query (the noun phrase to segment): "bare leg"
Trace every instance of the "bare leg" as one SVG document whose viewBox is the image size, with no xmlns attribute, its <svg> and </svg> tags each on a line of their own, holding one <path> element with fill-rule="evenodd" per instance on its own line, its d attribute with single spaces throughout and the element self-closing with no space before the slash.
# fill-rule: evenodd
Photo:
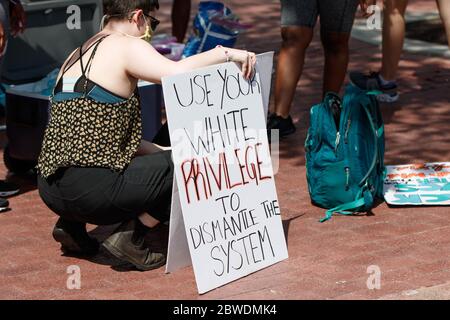
<svg viewBox="0 0 450 320">
<path fill-rule="evenodd" d="M 150 228 L 153 228 L 157 226 L 160 222 L 148 214 L 146 213 L 143 214 L 139 216 L 139 221 L 140 219 L 141 223 Z"/>
<path fill-rule="evenodd" d="M 381 75 L 386 80 L 395 80 L 397 73 L 399 61 L 402 53 L 405 34 L 405 21 L 404 17 L 408 1 L 409 0 L 385 0 L 383 28 L 382 59 Z"/>
<path fill-rule="evenodd" d="M 449 47 L 450 49 L 450 1 L 446 0 L 437 0 L 438 8 L 439 6 L 440 15 L 444 25 L 446 32 Z"/>
<path fill-rule="evenodd" d="M 346 76 L 349 59 L 349 39 L 350 35 L 349 33 L 327 32 L 323 32 L 321 35 L 322 43 L 324 48 L 325 54 L 324 80 L 323 85 L 323 95 L 329 92 L 339 93 Z"/>
<path fill-rule="evenodd" d="M 181 43 L 183 42 L 186 34 L 190 18 L 191 6 L 191 0 L 174 0 L 173 2 L 171 20 L 172 18 L 172 34 L 176 37 L 178 42 Z"/>
<path fill-rule="evenodd" d="M 305 52 L 311 41 L 313 36 L 313 29 L 306 27 L 288 26 L 290 27 L 282 27 L 282 45 L 279 56 L 277 71 L 275 90 L 275 108 L 274 112 L 278 115 L 284 118 L 288 117 L 293 99 L 295 94 L 296 88 L 302 72 L 305 58 Z"/>
</svg>

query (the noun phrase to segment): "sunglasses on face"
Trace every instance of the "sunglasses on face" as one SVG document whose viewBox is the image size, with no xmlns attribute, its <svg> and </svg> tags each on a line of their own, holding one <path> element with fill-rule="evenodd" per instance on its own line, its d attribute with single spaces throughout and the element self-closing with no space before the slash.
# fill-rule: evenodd
<svg viewBox="0 0 450 320">
<path fill-rule="evenodd" d="M 146 18 L 150 19 L 150 25 L 153 31 L 155 31 L 156 27 L 160 24 L 160 21 L 156 18 L 150 15 L 143 12 L 143 14 Z M 129 21 L 130 20 L 132 15 L 136 13 L 136 11 L 133 11 L 129 17 Z"/>
<path fill-rule="evenodd" d="M 154 17 L 148 14 L 143 13 L 145 17 L 149 18 L 150 20 L 150 24 L 153 31 L 156 30 L 157 27 L 160 23 L 160 21 Z"/>
</svg>

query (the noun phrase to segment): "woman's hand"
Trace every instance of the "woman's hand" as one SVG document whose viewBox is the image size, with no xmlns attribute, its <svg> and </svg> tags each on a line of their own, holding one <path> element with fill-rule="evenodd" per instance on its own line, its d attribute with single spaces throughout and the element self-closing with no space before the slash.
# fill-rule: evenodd
<svg viewBox="0 0 450 320">
<path fill-rule="evenodd" d="M 254 52 L 250 52 L 245 50 L 231 49 L 228 48 L 230 60 L 234 62 L 240 63 L 242 67 L 242 71 L 244 78 L 248 79 L 252 77 L 255 68 L 256 62 L 256 55 Z"/>
<path fill-rule="evenodd" d="M 24 32 L 26 23 L 26 15 L 24 10 L 20 2 L 18 1 L 15 3 L 10 2 L 10 17 L 11 35 L 15 37 L 19 34 Z"/>
</svg>

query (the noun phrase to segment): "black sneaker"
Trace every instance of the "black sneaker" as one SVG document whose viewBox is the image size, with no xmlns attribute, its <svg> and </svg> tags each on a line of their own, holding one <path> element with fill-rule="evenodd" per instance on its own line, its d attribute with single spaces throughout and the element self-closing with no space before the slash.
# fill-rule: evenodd
<svg viewBox="0 0 450 320">
<path fill-rule="evenodd" d="M 3 198 L 0 198 L 0 212 L 4 212 L 9 210 L 9 201 Z"/>
<path fill-rule="evenodd" d="M 99 245 L 98 241 L 94 239 L 89 236 L 86 230 L 86 224 L 77 222 L 69 221 L 62 218 L 59 218 L 54 228 L 52 233 L 53 237 L 57 242 L 61 243 L 61 251 L 65 254 L 73 254 L 84 255 L 89 256 L 97 254 L 99 249 Z"/>
<path fill-rule="evenodd" d="M 271 130 L 279 130 L 279 137 L 282 138 L 292 134 L 296 132 L 296 128 L 294 124 L 290 115 L 288 118 L 284 118 L 278 115 L 274 114 L 272 114 L 269 118 L 268 120 L 267 127 L 269 139 L 270 141 L 271 134 Z"/>
<path fill-rule="evenodd" d="M 389 103 L 397 101 L 399 99 L 399 95 L 397 91 L 397 83 L 394 81 L 383 81 L 381 80 L 379 72 L 373 72 L 366 74 L 359 72 L 350 72 L 349 77 L 352 84 L 357 87 L 363 90 L 378 90 L 382 92 L 381 94 L 377 95 L 377 99 L 382 102 L 389 102 Z"/>
<path fill-rule="evenodd" d="M 20 189 L 16 184 L 2 180 L 0 180 L 0 197 L 9 197 L 18 194 L 20 191 Z"/>
</svg>

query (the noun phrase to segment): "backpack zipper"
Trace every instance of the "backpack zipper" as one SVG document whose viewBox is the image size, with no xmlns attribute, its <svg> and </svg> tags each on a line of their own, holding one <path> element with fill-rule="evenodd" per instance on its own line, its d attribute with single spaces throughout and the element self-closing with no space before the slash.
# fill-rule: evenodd
<svg viewBox="0 0 450 320">
<path fill-rule="evenodd" d="M 349 185 L 350 171 L 349 167 L 347 167 L 345 168 L 346 178 L 346 191 L 350 190 L 349 189 Z"/>
<path fill-rule="evenodd" d="M 335 153 L 337 153 L 337 151 L 340 141 L 340 132 L 338 131 L 336 135 L 335 148 Z"/>
<path fill-rule="evenodd" d="M 345 143 L 346 145 L 348 142 L 348 135 L 351 124 L 351 119 L 348 119 L 346 128 L 344 137 Z"/>
</svg>

